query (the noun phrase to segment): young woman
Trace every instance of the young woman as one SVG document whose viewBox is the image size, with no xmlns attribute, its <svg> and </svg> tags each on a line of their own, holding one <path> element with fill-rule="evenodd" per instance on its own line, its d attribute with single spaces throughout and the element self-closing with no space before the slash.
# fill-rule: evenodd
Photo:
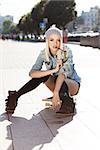
<svg viewBox="0 0 100 150">
<path fill-rule="evenodd" d="M 74 68 L 72 52 L 71 51 L 67 46 L 63 45 L 63 43 L 62 39 L 63 39 L 61 30 L 54 26 L 52 26 L 46 31 L 45 35 L 46 41 L 46 45 L 45 49 L 41 51 L 35 63 L 29 73 L 29 74 L 32 79 L 25 84 L 22 88 L 17 91 L 9 91 L 9 94 L 7 99 L 6 100 L 6 112 L 9 113 L 14 113 L 14 111 L 17 105 L 18 98 L 22 95 L 34 89 L 38 86 L 43 82 L 53 93 L 52 102 L 52 108 L 59 111 L 56 112 L 63 113 L 73 113 L 75 106 L 75 105 L 72 98 L 70 97 L 77 94 L 79 90 L 80 84 L 81 79 L 80 78 L 77 74 L 75 69 Z M 43 63 L 45 63 L 47 70 L 41 70 L 42 68 Z"/>
</svg>

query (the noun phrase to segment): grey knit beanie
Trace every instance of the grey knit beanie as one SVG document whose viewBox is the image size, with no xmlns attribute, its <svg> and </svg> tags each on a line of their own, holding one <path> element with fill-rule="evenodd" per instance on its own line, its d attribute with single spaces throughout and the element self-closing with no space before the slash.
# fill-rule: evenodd
<svg viewBox="0 0 100 150">
<path fill-rule="evenodd" d="M 61 38 L 62 36 L 62 31 L 56 27 L 55 23 L 54 25 L 51 26 L 45 33 L 45 37 L 47 38 L 52 34 L 56 34 L 60 36 Z"/>
</svg>

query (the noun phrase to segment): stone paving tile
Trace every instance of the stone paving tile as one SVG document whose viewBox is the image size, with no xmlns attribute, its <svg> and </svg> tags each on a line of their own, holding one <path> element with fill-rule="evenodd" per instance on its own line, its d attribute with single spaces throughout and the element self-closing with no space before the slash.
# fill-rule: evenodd
<svg viewBox="0 0 100 150">
<path fill-rule="evenodd" d="M 11 127 L 12 133 L 13 142 L 15 150 L 19 150 L 18 149 L 22 150 L 26 149 L 24 150 L 40 149 L 40 147 L 45 150 L 46 149 L 50 150 L 48 149 L 55 147 L 56 150 L 60 150 L 58 143 L 54 140 L 54 142 L 53 143 L 53 138 L 54 138 L 51 132 L 48 128 L 48 127 L 42 118 L 41 119 L 40 113 L 36 114 L 34 114 L 31 116 L 29 115 L 28 117 L 29 112 L 28 114 L 29 111 L 24 112 L 24 115 L 20 110 L 20 114 L 19 115 L 17 111 L 16 112 L 13 116 L 10 117 L 11 124 L 10 127 Z M 29 106 L 31 113 L 32 111 L 30 106 Z M 31 104 L 27 104 L 29 105 Z"/>
<path fill-rule="evenodd" d="M 0 150 L 9 150 L 13 150 L 12 139 L 11 134 L 11 130 L 10 126 L 11 122 L 9 121 L 8 120 L 7 114 L 6 116 L 4 113 L 0 113 Z M 4 112 L 4 108 L 0 105 L 0 112 Z M 9 135 L 9 139 L 8 137 Z M 9 146 L 9 149 L 8 148 Z"/>
<path fill-rule="evenodd" d="M 100 111 L 94 107 L 90 104 L 86 102 L 82 102 L 78 104 L 79 106 L 78 112 L 77 115 L 78 120 L 83 124 L 85 125 L 83 126 L 86 126 L 94 135 L 96 137 L 99 139 L 100 139 L 100 130 L 99 132 L 100 124 L 100 120 L 99 115 L 100 117 Z"/>
<path fill-rule="evenodd" d="M 68 150 L 78 149 L 79 150 L 81 149 L 82 150 L 86 149 L 87 150 L 90 148 L 90 149 L 95 150 L 93 149 L 99 150 L 100 146 L 99 141 L 97 136 L 93 134 L 92 127 L 90 131 L 90 128 L 89 130 L 90 124 L 86 126 L 84 123 L 86 122 L 84 121 L 80 121 L 77 116 L 78 114 L 72 118 L 73 117 L 64 117 L 64 118 L 59 116 L 59 117 L 54 114 L 51 110 L 47 109 L 45 111 L 41 111 L 41 113 L 45 121 L 48 125 L 53 134 L 57 140 L 61 145 L 64 150 L 68 148 Z M 85 144 L 82 143 L 84 142 Z M 81 117 L 81 114 L 80 115 Z"/>
</svg>

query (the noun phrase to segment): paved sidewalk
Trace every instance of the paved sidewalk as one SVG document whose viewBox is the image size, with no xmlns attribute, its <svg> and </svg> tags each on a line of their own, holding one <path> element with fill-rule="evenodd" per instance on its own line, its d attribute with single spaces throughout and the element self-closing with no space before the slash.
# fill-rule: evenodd
<svg viewBox="0 0 100 150">
<path fill-rule="evenodd" d="M 69 44 L 69 47 L 72 49 L 77 72 L 79 73 L 82 79 L 82 83 L 80 91 L 76 98 L 77 98 L 77 104 L 76 106 L 77 110 L 77 114 L 73 117 L 62 117 L 56 116 L 52 110 L 46 108 L 44 103 L 42 99 L 47 97 L 52 96 L 52 93 L 48 90 L 46 86 L 42 84 L 35 90 L 20 97 L 15 113 L 11 116 L 6 116 L 4 113 L 5 106 L 4 101 L 7 96 L 7 90 L 17 90 L 25 83 L 30 79 L 28 73 L 31 67 L 39 53 L 39 49 L 43 49 L 44 45 L 43 43 L 28 43 L 20 42 L 4 41 L 0 41 L 0 150 L 100 150 L 100 100 L 99 96 L 100 74 L 99 70 L 100 66 L 100 52 L 98 49 L 94 49 L 90 47 L 84 47 L 77 45 Z"/>
</svg>

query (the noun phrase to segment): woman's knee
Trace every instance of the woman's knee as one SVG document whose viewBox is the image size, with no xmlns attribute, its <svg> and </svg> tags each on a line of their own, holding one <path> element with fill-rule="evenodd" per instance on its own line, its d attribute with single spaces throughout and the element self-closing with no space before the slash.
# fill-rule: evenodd
<svg viewBox="0 0 100 150">
<path fill-rule="evenodd" d="M 66 82 L 67 83 L 69 92 L 71 96 L 73 96 L 77 94 L 78 94 L 78 93 L 80 86 L 76 81 L 69 79 L 67 79 Z"/>
<path fill-rule="evenodd" d="M 79 91 L 79 87 L 80 88 L 78 84 L 79 83 L 75 84 L 70 87 L 70 91 L 69 91 L 71 96 L 77 95 Z"/>
</svg>

